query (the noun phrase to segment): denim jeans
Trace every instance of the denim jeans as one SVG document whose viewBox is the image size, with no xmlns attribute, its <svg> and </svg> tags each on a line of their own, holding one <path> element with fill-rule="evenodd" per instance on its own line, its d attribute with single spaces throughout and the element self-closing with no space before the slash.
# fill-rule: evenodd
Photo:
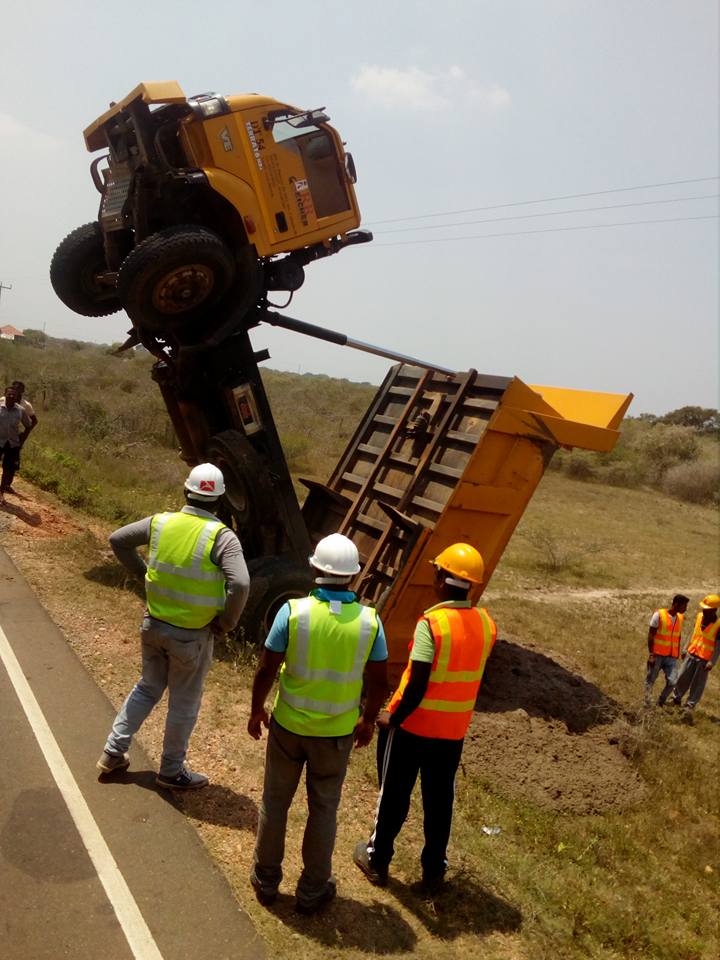
<svg viewBox="0 0 720 960">
<path fill-rule="evenodd" d="M 697 656 L 689 654 L 684 664 L 675 686 L 673 702 L 680 705 L 683 696 L 689 690 L 686 706 L 692 709 L 696 706 L 702 697 L 708 677 L 707 662 Z"/>
<path fill-rule="evenodd" d="M 329 883 L 334 883 L 331 876 L 332 856 L 335 842 L 337 813 L 353 740 L 352 734 L 338 737 L 313 737 L 294 734 L 271 719 L 267 744 L 264 786 L 254 858 L 253 881 L 268 893 L 276 892 L 281 881 L 288 813 L 304 767 L 306 772 L 308 815 L 302 846 L 303 870 L 297 884 L 296 893 L 299 903 L 310 905 L 323 895 Z"/>
<path fill-rule="evenodd" d="M 168 709 L 160 770 L 160 775 L 172 778 L 181 771 L 186 755 L 189 740 L 197 719 L 201 703 L 204 681 L 212 662 L 213 640 L 209 627 L 199 630 L 187 630 L 164 623 L 146 615 L 141 628 L 142 674 L 117 715 L 105 747 L 108 752 L 121 755 L 128 750 L 133 737 L 168 688 Z"/>
<path fill-rule="evenodd" d="M 651 698 L 652 689 L 661 670 L 665 677 L 665 685 L 658 699 L 658 704 L 661 706 L 665 703 L 675 684 L 679 662 L 677 657 L 655 655 L 654 661 L 647 666 L 645 696 L 646 702 L 649 703 Z"/>
</svg>

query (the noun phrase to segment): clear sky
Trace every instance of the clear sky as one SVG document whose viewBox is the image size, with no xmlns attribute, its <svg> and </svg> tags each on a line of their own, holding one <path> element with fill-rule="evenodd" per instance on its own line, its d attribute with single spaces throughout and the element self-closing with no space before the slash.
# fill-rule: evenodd
<svg viewBox="0 0 720 960">
<path fill-rule="evenodd" d="M 8 0 L 3 4 L 0 70 L 0 281 L 13 287 L 0 298 L 0 324 L 46 329 L 49 335 L 107 342 L 122 340 L 129 324 L 124 314 L 94 321 L 71 313 L 54 297 L 47 274 L 56 244 L 75 227 L 97 217 L 97 195 L 90 179 L 81 130 L 141 80 L 177 79 L 187 94 L 260 92 L 305 108 L 325 106 L 358 164 L 358 200 L 375 242 L 310 266 L 288 314 L 457 369 L 519 376 L 527 382 L 637 394 L 631 413 L 662 412 L 687 404 L 718 406 L 718 22 L 716 0 L 364 0 L 360 2 L 216 0 L 208 5 L 184 0 L 106 4 L 85 1 Z M 388 366 L 382 360 L 277 330 L 257 328 L 254 346 L 271 348 L 271 367 L 379 382 Z M 450 211 L 472 211 L 453 216 L 402 219 Z M 528 204 L 524 202 L 579 194 L 590 196 Z"/>
</svg>

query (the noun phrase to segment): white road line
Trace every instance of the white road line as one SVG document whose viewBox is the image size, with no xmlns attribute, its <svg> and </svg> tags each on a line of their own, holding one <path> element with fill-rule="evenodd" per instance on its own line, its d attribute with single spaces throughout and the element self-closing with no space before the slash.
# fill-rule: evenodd
<svg viewBox="0 0 720 960">
<path fill-rule="evenodd" d="M 115 913 L 135 960 L 164 960 L 118 867 L 65 760 L 4 632 L 0 626 L 0 656 L 30 725 L 54 779 L 69 811 Z"/>
</svg>

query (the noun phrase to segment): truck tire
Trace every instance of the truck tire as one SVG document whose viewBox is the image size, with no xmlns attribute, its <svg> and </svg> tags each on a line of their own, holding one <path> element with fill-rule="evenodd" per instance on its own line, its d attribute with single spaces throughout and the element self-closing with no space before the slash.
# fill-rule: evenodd
<svg viewBox="0 0 720 960">
<path fill-rule="evenodd" d="M 98 317 L 110 315 L 122 309 L 116 288 L 97 282 L 98 275 L 107 271 L 107 267 L 101 229 L 98 222 L 91 222 L 78 227 L 62 240 L 54 253 L 50 267 L 50 280 L 55 293 L 64 304 L 78 314 L 90 317 Z"/>
<path fill-rule="evenodd" d="M 247 645 L 259 647 L 263 644 L 278 611 L 288 600 L 307 595 L 313 585 L 313 574 L 309 567 L 291 558 L 283 557 L 264 558 L 256 565 L 250 564 L 250 593 L 240 623 L 243 639 Z"/>
<path fill-rule="evenodd" d="M 122 305 L 135 326 L 161 335 L 170 332 L 183 339 L 190 339 L 201 334 L 206 323 L 232 285 L 235 278 L 236 265 L 231 251 L 219 235 L 203 227 L 184 225 L 158 231 L 138 244 L 122 262 L 118 277 L 118 294 Z"/>
<path fill-rule="evenodd" d="M 278 511 L 274 501 L 268 468 L 260 455 L 241 432 L 236 430 L 227 430 L 213 436 L 207 444 L 207 459 L 222 471 L 226 484 L 225 502 L 240 532 L 248 523 L 253 515 L 255 519 L 269 516 L 274 517 Z"/>
</svg>

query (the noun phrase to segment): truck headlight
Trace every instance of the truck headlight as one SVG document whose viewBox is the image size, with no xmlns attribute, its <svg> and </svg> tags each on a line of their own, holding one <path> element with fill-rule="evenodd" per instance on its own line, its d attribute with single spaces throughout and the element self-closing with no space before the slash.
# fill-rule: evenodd
<svg viewBox="0 0 720 960">
<path fill-rule="evenodd" d="M 187 100 L 195 116 L 200 119 L 208 119 L 217 116 L 229 113 L 230 109 L 224 97 L 213 93 L 208 93 L 192 97 Z"/>
</svg>

